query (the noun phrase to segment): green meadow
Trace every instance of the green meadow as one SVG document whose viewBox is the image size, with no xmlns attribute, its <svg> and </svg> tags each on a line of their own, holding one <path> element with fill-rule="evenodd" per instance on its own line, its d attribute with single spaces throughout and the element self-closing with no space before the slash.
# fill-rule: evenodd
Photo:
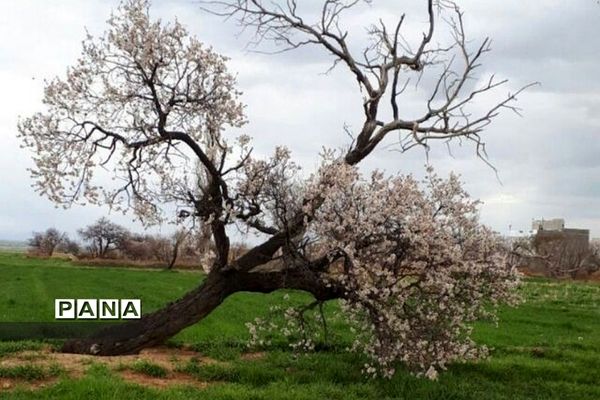
<svg viewBox="0 0 600 400">
<path fill-rule="evenodd" d="M 136 384 L 123 379 L 118 370 L 105 365 L 100 358 L 89 363 L 83 376 L 72 377 L 59 366 L 41 367 L 33 363 L 19 367 L 3 366 L 2 360 L 24 350 L 60 345 L 56 342 L 44 343 L 36 341 L 0 342 L 0 379 L 10 379 L 18 384 L 7 389 L 0 388 L 0 398 L 21 399 L 219 399 L 546 399 L 600 399 L 600 284 L 589 283 L 527 279 L 520 288 L 524 301 L 518 308 L 501 308 L 498 325 L 484 320 L 475 325 L 474 340 L 492 349 L 490 358 L 485 361 L 453 364 L 434 382 L 412 376 L 399 365 L 393 379 L 369 379 L 360 374 L 365 358 L 343 351 L 352 339 L 342 320 L 334 320 L 329 328 L 330 332 L 314 353 L 299 355 L 290 350 L 281 338 L 276 338 L 256 356 L 248 356 L 246 322 L 267 315 L 271 306 L 281 304 L 302 304 L 310 299 L 302 293 L 288 292 L 289 301 L 281 291 L 269 295 L 241 293 L 231 297 L 208 318 L 178 334 L 167 344 L 175 348 L 185 346 L 216 362 L 206 363 L 199 357 L 177 366 L 177 372 L 204 384 L 167 386 L 159 388 Z M 144 312 L 151 311 L 178 297 L 201 282 L 203 275 L 198 272 L 149 270 L 78 266 L 69 261 L 32 259 L 21 253 L 0 253 L 0 321 L 53 321 L 55 298 L 141 298 Z M 127 368 L 153 379 L 168 379 L 171 373 L 153 362 L 139 362 Z M 36 387 L 31 383 L 51 379 L 51 384 Z M 331 314 L 336 310 L 336 303 L 326 306 L 326 313 Z"/>
</svg>

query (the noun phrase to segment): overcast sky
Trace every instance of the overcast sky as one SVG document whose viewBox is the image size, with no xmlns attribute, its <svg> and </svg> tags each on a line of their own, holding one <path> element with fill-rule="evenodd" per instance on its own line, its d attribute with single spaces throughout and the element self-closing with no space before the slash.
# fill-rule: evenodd
<svg viewBox="0 0 600 400">
<path fill-rule="evenodd" d="M 451 156 L 443 143 L 433 144 L 428 160 L 441 174 L 450 169 L 460 173 L 470 194 L 484 201 L 481 211 L 483 221 L 502 233 L 509 228 L 529 230 L 532 218 L 565 217 L 567 227 L 590 228 L 593 236 L 600 237 L 600 42 L 600 6 L 595 0 L 484 1 L 458 1 L 464 11 L 468 36 L 475 42 L 489 36 L 493 41 L 493 52 L 488 55 L 480 72 L 483 77 L 493 73 L 511 80 L 500 96 L 534 80 L 542 83 L 521 96 L 518 104 L 523 110 L 523 118 L 505 112 L 485 133 L 490 160 L 498 170 L 500 182 L 492 169 L 476 158 L 472 147 L 455 145 Z M 111 11 L 119 1 L 99 0 L 6 0 L 0 2 L 0 165 L 0 239 L 26 239 L 32 231 L 52 226 L 71 232 L 109 212 L 102 208 L 78 207 L 67 210 L 58 209 L 31 189 L 27 168 L 31 166 L 30 155 L 20 147 L 16 135 L 17 119 L 40 109 L 43 80 L 62 73 L 78 56 L 86 27 L 91 33 L 100 34 Z M 254 137 L 257 150 L 266 154 L 276 145 L 286 144 L 308 172 L 315 167 L 321 146 L 336 147 L 347 145 L 347 138 L 342 129 L 345 123 L 357 128 L 361 116 L 361 98 L 353 78 L 342 67 L 327 76 L 321 74 L 329 67 L 331 59 L 319 49 L 307 49 L 276 56 L 250 53 L 245 49 L 248 36 L 236 36 L 239 30 L 234 24 L 205 14 L 194 0 L 155 0 L 152 14 L 165 20 L 177 17 L 200 39 L 231 58 L 230 67 L 237 75 L 250 122 L 242 131 Z M 374 22 L 381 16 L 388 20 L 406 11 L 413 33 L 419 34 L 426 17 L 421 1 L 373 0 L 373 4 L 348 16 L 346 22 L 353 32 Z M 404 154 L 382 149 L 371 156 L 364 169 L 378 167 L 390 173 L 422 173 L 426 158 L 424 152 L 418 149 Z M 408 110 L 418 104 L 422 92 L 417 88 L 409 88 L 404 106 Z M 135 228 L 130 216 L 110 215 L 114 220 Z M 303 5 L 317 4 L 317 0 L 300 0 Z M 480 107 L 491 104 L 492 98 L 485 97 Z"/>
</svg>

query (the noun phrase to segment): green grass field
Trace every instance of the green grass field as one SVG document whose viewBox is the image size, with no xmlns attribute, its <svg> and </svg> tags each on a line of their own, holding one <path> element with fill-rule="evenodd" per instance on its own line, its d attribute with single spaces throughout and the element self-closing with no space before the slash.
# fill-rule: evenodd
<svg viewBox="0 0 600 400">
<path fill-rule="evenodd" d="M 600 399 L 600 284 L 557 282 L 536 279 L 526 281 L 521 288 L 526 302 L 517 308 L 501 309 L 499 326 L 486 322 L 477 323 L 474 335 L 477 342 L 493 347 L 490 359 L 481 362 L 453 364 L 435 383 L 414 377 L 400 369 L 393 379 L 366 379 L 360 371 L 365 359 L 343 351 L 351 339 L 343 323 L 333 324 L 329 343 L 321 345 L 318 352 L 297 357 L 282 341 L 275 340 L 262 357 L 243 357 L 248 336 L 244 323 L 268 312 L 269 306 L 283 302 L 283 293 L 264 295 L 241 293 L 230 298 L 208 318 L 173 338 L 171 344 L 188 344 L 205 355 L 221 361 L 217 363 L 190 362 L 181 366 L 181 371 L 208 385 L 204 388 L 187 387 L 149 388 L 125 382 L 114 369 L 92 362 L 84 376 L 76 379 L 65 374 L 58 368 L 0 368 L 0 377 L 21 377 L 26 381 L 52 376 L 59 377 L 55 384 L 33 390 L 21 388 L 0 391 L 0 398 L 131 399 L 159 398 L 168 399 L 514 399 Z M 200 273 L 77 267 L 67 261 L 29 259 L 18 253 L 0 253 L 0 321 L 52 321 L 54 298 L 142 298 L 144 312 L 157 308 L 198 284 L 202 277 Z M 0 361 L 18 350 L 40 347 L 38 342 L 0 342 Z M 159 378 L 166 374 L 159 366 L 139 363 L 130 368 Z M 306 301 L 307 297 L 299 293 L 291 293 L 291 303 Z M 329 312 L 337 306 L 330 303 Z"/>
</svg>

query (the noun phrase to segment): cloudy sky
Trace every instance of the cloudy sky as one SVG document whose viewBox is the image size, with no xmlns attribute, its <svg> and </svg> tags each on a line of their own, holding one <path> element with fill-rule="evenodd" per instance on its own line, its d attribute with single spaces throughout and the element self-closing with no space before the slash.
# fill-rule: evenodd
<svg viewBox="0 0 600 400">
<path fill-rule="evenodd" d="M 512 90 L 534 81 L 542 83 L 521 96 L 518 103 L 524 117 L 505 112 L 487 129 L 485 136 L 490 160 L 497 169 L 499 176 L 475 156 L 473 148 L 455 143 L 450 154 L 443 143 L 433 144 L 428 160 L 440 172 L 451 170 L 460 173 L 470 194 L 484 201 L 481 211 L 483 221 L 499 231 L 529 229 L 532 218 L 564 217 L 569 227 L 590 228 L 594 237 L 600 237 L 600 52 L 600 5 L 594 0 L 485 1 L 467 0 L 458 2 L 464 11 L 467 33 L 473 45 L 488 35 L 493 41 L 493 51 L 485 59 L 479 74 L 484 77 L 493 73 L 510 80 L 509 85 L 494 97 L 486 96 L 479 106 L 484 107 Z M 0 149 L 0 239 L 26 239 L 32 231 L 54 226 L 72 233 L 79 227 L 109 213 L 105 208 L 77 207 L 66 210 L 58 209 L 32 191 L 27 167 L 31 166 L 30 155 L 20 147 L 16 135 L 17 119 L 39 109 L 44 79 L 62 73 L 78 56 L 86 28 L 94 35 L 103 32 L 107 17 L 119 2 L 106 0 L 21 0 L 0 2 Z M 308 172 L 315 167 L 321 146 L 336 147 L 347 145 L 344 124 L 357 128 L 361 117 L 361 98 L 353 78 L 342 67 L 324 76 L 332 60 L 319 49 L 306 49 L 281 55 L 266 55 L 247 51 L 248 36 L 238 35 L 239 29 L 232 21 L 226 22 L 203 12 L 194 0 L 155 0 L 152 14 L 165 20 L 177 17 L 200 39 L 231 58 L 230 67 L 237 75 L 250 122 L 243 131 L 254 137 L 258 152 L 268 153 L 275 145 L 286 144 Z M 373 0 L 373 4 L 347 16 L 345 22 L 359 43 L 364 28 L 382 17 L 389 20 L 407 12 L 407 39 L 421 33 L 426 19 L 421 1 Z M 381 149 L 371 156 L 364 169 L 380 168 L 390 173 L 422 173 L 427 157 L 421 149 L 402 154 L 388 149 Z M 418 107 L 424 89 L 410 86 L 402 105 L 406 111 Z M 111 215 L 114 220 L 135 227 L 130 217 Z M 309 9 L 318 0 L 300 0 Z"/>
</svg>

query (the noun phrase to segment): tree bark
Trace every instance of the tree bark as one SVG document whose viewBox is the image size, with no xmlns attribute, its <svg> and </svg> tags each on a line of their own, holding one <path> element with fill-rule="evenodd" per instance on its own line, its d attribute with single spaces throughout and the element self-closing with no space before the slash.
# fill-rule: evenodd
<svg viewBox="0 0 600 400">
<path fill-rule="evenodd" d="M 60 351 L 68 353 L 90 354 L 105 356 L 113 355 L 134 354 L 138 353 L 141 349 L 162 343 L 183 329 L 201 320 L 219 305 L 232 293 L 228 286 L 228 278 L 216 273 L 208 276 L 202 284 L 176 301 L 171 303 L 159 310 L 144 316 L 140 319 L 102 329 L 88 338 L 68 340 Z"/>
<path fill-rule="evenodd" d="M 177 301 L 171 303 L 159 310 L 143 316 L 140 320 L 135 320 L 103 329 L 88 338 L 68 340 L 60 351 L 67 353 L 91 354 L 102 356 L 134 354 L 145 348 L 160 344 L 187 327 L 200 321 L 214 310 L 231 294 L 242 291 L 267 293 L 284 288 L 301 290 L 311 293 L 317 300 L 324 301 L 342 297 L 342 291 L 334 286 L 328 286 L 321 282 L 316 274 L 306 267 L 273 271 L 258 272 L 228 271 L 230 272 L 215 271 L 210 273 L 201 285 L 189 292 Z"/>
</svg>

